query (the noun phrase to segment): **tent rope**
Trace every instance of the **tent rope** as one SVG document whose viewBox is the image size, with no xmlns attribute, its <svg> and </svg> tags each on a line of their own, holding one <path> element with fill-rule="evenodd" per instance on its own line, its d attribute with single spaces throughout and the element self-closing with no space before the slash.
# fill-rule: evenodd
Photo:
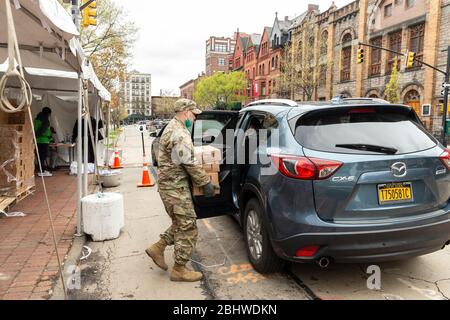
<svg viewBox="0 0 450 320">
<path fill-rule="evenodd" d="M 8 32 L 8 55 L 9 65 L 7 70 L 0 81 L 0 109 L 5 112 L 10 113 L 16 113 L 28 109 L 28 113 L 34 140 L 35 149 L 38 155 L 38 147 L 36 138 L 33 118 L 31 110 L 32 96 L 32 91 L 29 83 L 25 80 L 18 42 L 10 2 L 10 0 L 5 0 Z M 58 267 L 65 298 L 67 300 L 67 293 L 62 266 L 57 244 L 56 235 L 54 227 L 54 223 L 49 200 L 40 157 L 38 156 L 38 160 L 39 170 L 41 174 L 42 183 L 50 222 L 54 247 L 58 263 Z M 17 77 L 20 82 L 20 87 L 22 94 L 20 102 L 17 107 L 12 105 L 6 96 L 6 85 L 9 77 Z M 19 70 L 16 69 L 14 64 L 15 60 L 15 54 L 17 57 Z"/>
</svg>

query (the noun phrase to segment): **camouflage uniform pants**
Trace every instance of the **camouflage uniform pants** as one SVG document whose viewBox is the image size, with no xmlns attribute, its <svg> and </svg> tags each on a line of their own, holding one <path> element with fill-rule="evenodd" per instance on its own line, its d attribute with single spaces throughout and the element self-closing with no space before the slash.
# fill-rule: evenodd
<svg viewBox="0 0 450 320">
<path fill-rule="evenodd" d="M 174 259 L 176 264 L 185 265 L 189 260 L 193 254 L 193 250 L 196 244 L 198 233 L 194 208 L 192 201 L 192 197 L 189 189 L 179 188 L 181 189 L 167 190 L 159 190 L 160 196 L 164 204 L 166 210 L 172 221 L 172 225 L 162 234 L 160 236 L 169 246 L 174 245 Z"/>
</svg>

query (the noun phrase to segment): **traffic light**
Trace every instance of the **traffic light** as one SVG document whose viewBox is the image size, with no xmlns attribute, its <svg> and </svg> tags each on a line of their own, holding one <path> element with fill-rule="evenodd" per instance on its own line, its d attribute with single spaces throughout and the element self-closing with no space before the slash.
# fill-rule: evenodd
<svg viewBox="0 0 450 320">
<path fill-rule="evenodd" d="M 92 25 L 95 26 L 97 25 L 97 19 L 96 21 L 97 15 L 97 6 L 96 1 L 92 1 L 82 12 L 83 20 L 83 26 L 87 28 L 88 27 Z M 84 3 L 88 2 L 88 0 L 83 0 L 83 4 Z"/>
<path fill-rule="evenodd" d="M 359 48 L 357 52 L 357 63 L 360 64 L 364 62 L 364 50 L 363 48 Z"/>
<path fill-rule="evenodd" d="M 408 68 L 412 68 L 414 65 L 415 60 L 416 56 L 416 53 L 414 52 L 408 52 L 407 54 L 406 67 Z"/>
</svg>

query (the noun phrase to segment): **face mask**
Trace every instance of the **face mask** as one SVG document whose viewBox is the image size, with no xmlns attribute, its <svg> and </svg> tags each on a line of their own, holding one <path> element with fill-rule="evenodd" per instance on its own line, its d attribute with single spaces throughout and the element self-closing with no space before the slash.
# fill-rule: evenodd
<svg viewBox="0 0 450 320">
<path fill-rule="evenodd" d="M 190 128 L 192 126 L 192 122 L 193 122 L 190 118 L 189 119 L 187 115 L 186 117 L 185 124 L 186 128 Z"/>
</svg>

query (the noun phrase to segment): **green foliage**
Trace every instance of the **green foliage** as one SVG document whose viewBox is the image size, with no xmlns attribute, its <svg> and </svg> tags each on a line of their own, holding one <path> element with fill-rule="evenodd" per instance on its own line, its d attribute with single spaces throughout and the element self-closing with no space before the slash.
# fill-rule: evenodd
<svg viewBox="0 0 450 320">
<path fill-rule="evenodd" d="M 400 97 L 399 80 L 398 63 L 396 59 L 395 61 L 392 70 L 390 80 L 385 89 L 385 98 L 390 102 L 395 104 L 396 103 L 400 103 Z"/>
<path fill-rule="evenodd" d="M 246 89 L 247 83 L 244 72 L 233 72 L 225 74 L 225 73 L 218 72 L 211 76 L 204 78 L 197 84 L 194 96 L 195 101 L 202 107 L 216 107 L 222 109 L 231 109 L 233 103 L 242 102 L 245 100 L 245 96 L 241 94 Z"/>
</svg>

